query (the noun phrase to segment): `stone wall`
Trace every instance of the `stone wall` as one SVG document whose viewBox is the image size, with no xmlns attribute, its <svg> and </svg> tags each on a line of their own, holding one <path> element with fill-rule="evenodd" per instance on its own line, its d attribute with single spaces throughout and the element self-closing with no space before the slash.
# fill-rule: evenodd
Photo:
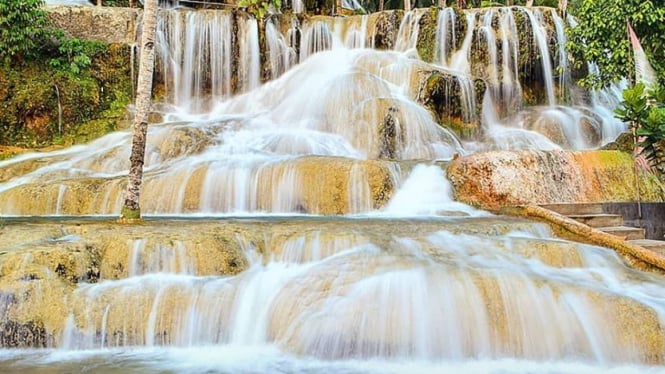
<svg viewBox="0 0 665 374">
<path fill-rule="evenodd" d="M 119 43 L 130 44 L 135 43 L 138 25 L 140 21 L 140 10 L 135 8 L 101 7 L 66 6 L 47 6 L 46 9 L 49 15 L 49 19 L 59 28 L 63 29 L 71 36 L 82 39 L 93 40 L 110 43 Z"/>
<path fill-rule="evenodd" d="M 665 203 L 642 202 L 642 203 L 633 202 L 631 203 L 603 203 L 603 212 L 622 215 L 627 226 L 640 227 L 645 229 L 646 239 L 661 240 L 665 238 Z"/>
</svg>

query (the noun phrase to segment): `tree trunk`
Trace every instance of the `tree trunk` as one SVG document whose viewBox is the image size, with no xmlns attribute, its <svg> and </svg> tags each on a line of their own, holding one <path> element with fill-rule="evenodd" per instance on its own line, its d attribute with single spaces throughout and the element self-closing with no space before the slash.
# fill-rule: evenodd
<svg viewBox="0 0 665 374">
<path fill-rule="evenodd" d="M 384 9 L 384 0 L 379 0 L 378 11 L 383 11 Z"/>
<path fill-rule="evenodd" d="M 459 9 L 465 9 L 467 8 L 467 4 L 466 0 L 457 0 L 457 5 Z"/>
<path fill-rule="evenodd" d="M 130 167 L 124 205 L 121 214 L 122 219 L 141 219 L 139 202 L 140 194 L 140 186 L 142 182 L 144 158 L 146 145 L 147 123 L 148 114 L 150 109 L 154 62 L 154 43 L 156 31 L 158 0 L 144 0 L 143 23 L 140 50 L 140 62 L 136 95 L 136 113 L 133 125 L 133 135 L 130 159 Z"/>
</svg>

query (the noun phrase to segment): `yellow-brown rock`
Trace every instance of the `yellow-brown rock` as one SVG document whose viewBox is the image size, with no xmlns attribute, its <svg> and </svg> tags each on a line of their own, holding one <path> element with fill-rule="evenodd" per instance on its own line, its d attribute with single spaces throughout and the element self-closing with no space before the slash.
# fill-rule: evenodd
<svg viewBox="0 0 665 374">
<path fill-rule="evenodd" d="M 488 209 L 494 209 L 508 205 L 533 204 L 543 204 L 563 202 L 572 202 L 637 201 L 639 192 L 634 181 L 639 181 L 640 200 L 645 201 L 662 201 L 665 197 L 665 188 L 653 174 L 641 171 L 635 174 L 635 166 L 632 157 L 628 154 L 616 151 L 583 151 L 577 152 L 555 151 L 497 151 L 470 155 L 453 160 L 446 171 L 454 187 L 456 198 L 461 201 Z"/>
<path fill-rule="evenodd" d="M 257 164 L 249 170 L 251 179 L 238 179 L 238 173 L 217 174 L 205 163 L 175 168 L 167 173 L 160 170 L 144 174 L 141 208 L 142 212 L 149 214 L 161 213 L 226 212 L 236 209 L 234 197 L 241 196 L 246 199 L 246 210 L 298 212 L 316 214 L 339 214 L 364 212 L 382 207 L 392 197 L 394 185 L 393 176 L 394 164 L 388 161 L 376 160 L 356 160 L 338 157 L 308 156 L 280 163 Z M 72 215 L 113 214 L 120 211 L 126 176 L 115 176 L 108 178 L 69 178 L 55 183 L 51 180 L 22 184 L 0 193 L 0 209 L 3 213 L 19 215 L 48 215 L 55 214 Z M 224 190 L 206 191 L 206 182 L 209 189 L 211 185 L 222 185 Z M 213 201 L 204 207 L 204 200 Z"/>
</svg>

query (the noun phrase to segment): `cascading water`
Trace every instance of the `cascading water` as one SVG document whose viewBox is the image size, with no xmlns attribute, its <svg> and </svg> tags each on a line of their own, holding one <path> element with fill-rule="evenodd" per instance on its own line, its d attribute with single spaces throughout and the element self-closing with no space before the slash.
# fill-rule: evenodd
<svg viewBox="0 0 665 374">
<path fill-rule="evenodd" d="M 175 113 L 165 113 L 166 121 L 149 128 L 142 201 L 145 224 L 120 227 L 91 218 L 21 224 L 22 218 L 10 218 L 0 230 L 0 344 L 26 350 L 0 350 L 2 369 L 70 371 L 72 367 L 150 372 L 441 372 L 572 372 L 658 370 L 652 365 L 665 363 L 665 283 L 659 277 L 630 269 L 610 250 L 557 239 L 545 225 L 492 215 L 455 201 L 444 168 L 453 155 L 498 148 L 586 149 L 608 139 L 603 109 L 612 105 L 612 93 L 596 94 L 591 104 L 556 105 L 571 97 L 553 94 L 571 87 L 560 43 L 555 64 L 564 69 L 558 80 L 543 61 L 544 107 L 522 103 L 522 92 L 534 90 L 521 65 L 524 42 L 517 40 L 519 18 L 534 37 L 535 48 L 551 34 L 564 41 L 557 22 L 554 35 L 545 30 L 546 10 L 512 7 L 456 13 L 452 9 L 408 11 L 391 41 L 376 34 L 387 27 L 372 15 L 333 19 L 274 17 L 265 21 L 265 44 L 256 20 L 224 11 L 163 11 L 160 25 L 161 71 Z M 125 174 L 128 167 L 130 133 L 116 132 L 86 145 L 49 153 L 26 155 L 0 162 L 0 211 L 7 215 L 113 215 L 120 211 Z M 478 137 L 462 136 L 436 122 L 479 123 Z M 431 63 L 426 62 L 421 37 L 426 18 L 434 18 Z M 461 109 L 435 115 L 431 100 Z M 377 42 L 395 47 L 393 51 L 367 50 Z M 259 86 L 260 76 L 273 79 Z"/>
<path fill-rule="evenodd" d="M 395 44 L 395 51 L 405 52 L 415 48 L 417 43 L 420 26 L 420 19 L 426 13 L 421 9 L 417 9 L 405 13 L 404 17 L 401 22 Z"/>
<path fill-rule="evenodd" d="M 265 29 L 267 49 L 266 51 L 269 56 L 271 79 L 276 79 L 293 66 L 296 62 L 296 52 L 289 44 L 285 37 L 280 33 L 272 20 L 267 20 Z"/>
<path fill-rule="evenodd" d="M 535 12 L 525 11 L 526 14 L 531 24 L 531 31 L 533 34 L 533 40 L 538 50 L 540 57 L 540 62 L 542 66 L 542 79 L 544 83 L 546 91 L 547 104 L 551 106 L 556 104 L 556 99 L 554 91 L 553 73 L 547 39 L 547 31 L 543 28 L 542 19 L 543 16 L 541 12 Z"/>
<path fill-rule="evenodd" d="M 239 62 L 239 85 L 238 92 L 244 92 L 257 88 L 260 84 L 260 55 L 259 44 L 258 25 L 256 19 L 250 18 L 245 21 L 240 23 L 240 37 L 239 56 L 242 56 Z"/>
<path fill-rule="evenodd" d="M 567 41 L 565 30 L 564 20 L 556 14 L 556 10 L 552 9 L 551 12 L 551 16 L 554 22 L 557 40 L 557 55 L 559 72 L 558 73 L 559 100 L 560 102 L 566 99 L 564 95 L 566 92 L 566 86 L 569 84 L 570 74 L 568 67 L 568 57 L 565 48 Z"/>
<path fill-rule="evenodd" d="M 436 45 L 437 51 L 437 57 L 435 62 L 445 67 L 449 67 L 449 58 L 453 49 L 457 42 L 456 26 L 457 18 L 455 11 L 451 8 L 444 8 L 439 11 L 437 19 Z"/>
</svg>

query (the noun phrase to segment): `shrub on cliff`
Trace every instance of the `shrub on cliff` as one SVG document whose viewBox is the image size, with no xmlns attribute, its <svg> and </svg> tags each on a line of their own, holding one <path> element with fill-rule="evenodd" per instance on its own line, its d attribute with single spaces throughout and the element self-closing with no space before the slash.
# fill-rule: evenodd
<svg viewBox="0 0 665 374">
<path fill-rule="evenodd" d="M 22 57 L 32 57 L 38 51 L 38 47 L 43 44 L 45 39 L 49 37 L 49 23 L 43 8 L 44 0 L 0 0 L 0 57 L 5 63 L 9 63 L 13 60 Z"/>
</svg>

